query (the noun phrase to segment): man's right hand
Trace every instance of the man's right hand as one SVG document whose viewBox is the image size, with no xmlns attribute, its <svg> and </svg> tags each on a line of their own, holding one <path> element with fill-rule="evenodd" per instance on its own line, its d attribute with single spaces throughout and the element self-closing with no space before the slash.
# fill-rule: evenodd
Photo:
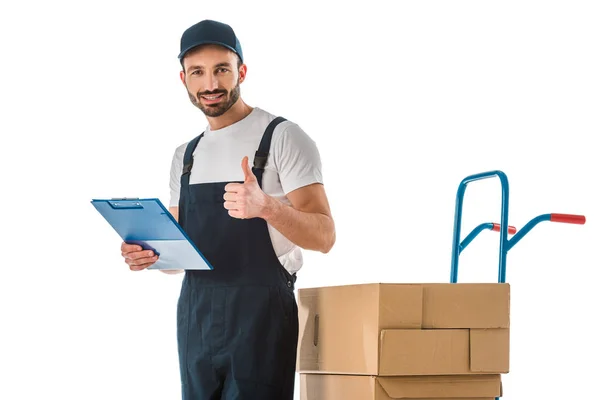
<svg viewBox="0 0 600 400">
<path fill-rule="evenodd" d="M 142 250 L 141 246 L 137 245 L 129 244 L 123 242 L 121 246 L 121 253 L 124 258 L 125 262 L 129 265 L 130 270 L 134 271 L 138 271 L 143 270 L 147 268 L 153 264 L 158 260 L 158 256 L 156 256 L 152 250 Z"/>
</svg>

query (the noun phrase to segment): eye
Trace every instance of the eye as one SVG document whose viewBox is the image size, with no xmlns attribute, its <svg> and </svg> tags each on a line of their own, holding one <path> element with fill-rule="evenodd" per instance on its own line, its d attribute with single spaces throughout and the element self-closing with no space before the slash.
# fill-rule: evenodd
<svg viewBox="0 0 600 400">
<path fill-rule="evenodd" d="M 228 72 L 228 69 L 226 68 L 220 68 L 218 71 L 222 73 L 224 73 Z"/>
<path fill-rule="evenodd" d="M 191 72 L 191 75 L 198 75 L 202 72 L 199 70 L 195 70 Z"/>
</svg>

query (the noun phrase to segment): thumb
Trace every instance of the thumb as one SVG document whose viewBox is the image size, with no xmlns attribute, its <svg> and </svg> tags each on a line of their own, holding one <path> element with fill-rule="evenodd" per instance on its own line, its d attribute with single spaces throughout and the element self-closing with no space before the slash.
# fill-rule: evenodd
<svg viewBox="0 0 600 400">
<path fill-rule="evenodd" d="M 242 161 L 242 168 L 244 172 L 245 183 L 246 182 L 253 181 L 257 180 L 251 169 L 248 162 L 248 158 L 249 157 L 245 156 Z"/>
</svg>

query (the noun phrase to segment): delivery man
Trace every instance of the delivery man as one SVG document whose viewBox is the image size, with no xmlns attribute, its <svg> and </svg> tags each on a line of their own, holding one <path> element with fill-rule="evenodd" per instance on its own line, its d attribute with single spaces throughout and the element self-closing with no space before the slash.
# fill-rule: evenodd
<svg viewBox="0 0 600 400">
<path fill-rule="evenodd" d="M 188 28 L 182 35 L 179 58 L 182 66 L 180 76 L 192 103 L 205 114 L 208 124 L 204 132 L 175 150 L 171 168 L 169 210 L 215 269 L 208 271 L 185 271 L 177 307 L 177 335 L 183 400 L 235 399 L 240 400 L 293 400 L 298 330 L 298 311 L 294 291 L 295 276 L 302 264 L 301 248 L 328 253 L 335 241 L 335 229 L 322 179 L 320 156 L 315 143 L 297 124 L 245 103 L 240 96 L 240 84 L 245 81 L 247 70 L 239 40 L 230 26 L 216 21 L 204 20 Z M 123 243 L 120 251 L 132 271 L 144 270 L 157 260 L 157 256 L 136 246 Z M 310 102 L 323 101 L 315 93 Z"/>
</svg>

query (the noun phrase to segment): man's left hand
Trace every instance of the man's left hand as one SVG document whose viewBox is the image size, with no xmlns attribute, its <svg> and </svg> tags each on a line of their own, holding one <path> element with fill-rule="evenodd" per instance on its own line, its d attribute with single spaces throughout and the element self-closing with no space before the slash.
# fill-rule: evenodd
<svg viewBox="0 0 600 400">
<path fill-rule="evenodd" d="M 230 183 L 225 186 L 224 203 L 224 208 L 229 210 L 229 215 L 235 218 L 245 219 L 259 217 L 263 215 L 268 203 L 268 196 L 262 190 L 259 185 L 256 177 L 253 173 L 248 163 L 248 158 L 247 156 L 242 159 L 242 168 L 244 172 L 244 183 Z"/>
</svg>

